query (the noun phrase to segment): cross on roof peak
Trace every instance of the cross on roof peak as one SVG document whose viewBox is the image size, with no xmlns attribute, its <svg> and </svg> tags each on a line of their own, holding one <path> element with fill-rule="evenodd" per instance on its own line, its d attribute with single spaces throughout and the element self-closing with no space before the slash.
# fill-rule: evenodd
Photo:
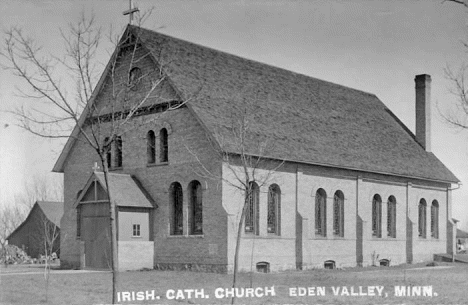
<svg viewBox="0 0 468 305">
<path fill-rule="evenodd" d="M 100 169 L 100 168 L 97 162 L 95 162 L 93 167 L 92 168 L 94 172 L 101 170 Z"/>
<path fill-rule="evenodd" d="M 131 26 L 133 19 L 133 15 L 134 13 L 139 11 L 140 10 L 136 7 L 133 7 L 133 0 L 129 0 L 129 9 L 123 12 L 123 15 L 129 15 L 129 23 Z"/>
</svg>

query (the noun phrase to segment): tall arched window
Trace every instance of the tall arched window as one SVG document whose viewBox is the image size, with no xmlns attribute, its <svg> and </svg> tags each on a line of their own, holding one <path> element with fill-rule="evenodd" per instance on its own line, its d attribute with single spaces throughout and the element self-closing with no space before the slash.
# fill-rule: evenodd
<svg viewBox="0 0 468 305">
<path fill-rule="evenodd" d="M 200 182 L 196 181 L 192 181 L 189 185 L 190 203 L 189 208 L 189 212 L 190 234 L 195 235 L 199 235 L 203 234 L 203 215 L 202 192 L 202 188 Z"/>
<path fill-rule="evenodd" d="M 181 185 L 177 182 L 173 182 L 171 186 L 170 191 L 171 215 L 170 214 L 171 220 L 170 222 L 171 226 L 171 235 L 183 235 L 183 193 Z"/>
<path fill-rule="evenodd" d="M 388 199 L 387 204 L 387 236 L 392 238 L 396 238 L 396 200 L 394 196 L 390 196 Z"/>
<path fill-rule="evenodd" d="M 112 167 L 112 145 L 109 145 L 108 149 L 106 153 L 106 157 L 107 167 L 110 168 Z M 110 138 L 106 137 L 103 145 L 106 145 L 109 140 L 109 139 Z"/>
<path fill-rule="evenodd" d="M 344 237 L 344 195 L 341 191 L 337 191 L 334 196 L 333 215 L 333 233 L 335 236 Z"/>
<path fill-rule="evenodd" d="M 376 194 L 373 198 L 372 203 L 372 236 L 375 237 L 381 238 L 382 236 L 382 200 L 380 196 L 381 195 Z"/>
<path fill-rule="evenodd" d="M 269 187 L 268 198 L 268 204 L 267 227 L 267 233 L 272 234 L 280 235 L 281 211 L 281 192 L 279 186 L 274 184 Z"/>
<path fill-rule="evenodd" d="M 434 238 L 438 239 L 439 237 L 439 205 L 436 199 L 432 202 L 431 211 L 431 237 Z"/>
<path fill-rule="evenodd" d="M 155 152 L 156 154 L 156 140 L 154 131 L 150 130 L 147 134 L 147 162 L 150 164 L 155 163 L 156 159 Z"/>
<path fill-rule="evenodd" d="M 166 128 L 162 128 L 159 133 L 160 141 L 160 161 L 161 163 L 168 162 L 168 133 Z"/>
<path fill-rule="evenodd" d="M 418 227 L 419 237 L 424 238 L 426 238 L 426 213 L 427 205 L 425 200 L 423 199 L 421 199 L 418 206 Z"/>
<path fill-rule="evenodd" d="M 316 193 L 315 200 L 315 231 L 316 235 L 326 237 L 327 234 L 326 229 L 326 193 L 323 189 L 319 189 Z"/>
<path fill-rule="evenodd" d="M 259 234 L 259 189 L 258 185 L 254 182 L 250 182 L 249 187 L 247 191 L 248 200 L 248 204 L 245 216 L 245 233 L 251 233 L 257 235 Z"/>
<path fill-rule="evenodd" d="M 76 208 L 77 216 L 76 221 L 77 227 L 76 234 L 76 238 L 81 238 L 81 218 L 82 220 L 81 211 L 81 206 L 79 203 L 78 206 Z"/>
<path fill-rule="evenodd" d="M 122 167 L 122 140 L 121 136 L 117 136 L 115 140 L 115 148 L 116 146 L 115 153 L 115 166 L 118 167 Z"/>
</svg>

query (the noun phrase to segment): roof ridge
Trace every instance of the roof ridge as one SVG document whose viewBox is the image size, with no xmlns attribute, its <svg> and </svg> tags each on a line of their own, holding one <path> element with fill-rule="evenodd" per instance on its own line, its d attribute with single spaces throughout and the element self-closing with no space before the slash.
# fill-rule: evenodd
<svg viewBox="0 0 468 305">
<path fill-rule="evenodd" d="M 193 42 L 183 39 L 142 27 L 135 26 L 130 24 L 129 27 L 140 29 L 147 31 L 166 37 L 170 39 L 178 40 L 184 43 L 193 45 L 197 47 L 210 50 L 216 52 L 221 53 L 228 56 L 233 57 L 259 65 L 266 66 L 275 70 L 279 70 L 295 75 L 302 77 L 306 77 L 311 79 L 329 84 L 335 86 L 341 87 L 372 96 L 377 96 L 373 93 L 369 92 L 359 89 L 322 79 L 309 75 L 290 70 L 257 60 L 244 57 L 225 51 L 217 49 L 197 43 Z"/>
</svg>

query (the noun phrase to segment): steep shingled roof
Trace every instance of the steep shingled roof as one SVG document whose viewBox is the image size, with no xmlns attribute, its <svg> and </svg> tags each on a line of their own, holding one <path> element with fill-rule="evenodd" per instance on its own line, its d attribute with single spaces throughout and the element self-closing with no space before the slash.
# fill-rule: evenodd
<svg viewBox="0 0 468 305">
<path fill-rule="evenodd" d="M 153 208 L 157 206 L 154 201 L 135 178 L 128 174 L 112 173 L 108 173 L 108 182 L 111 193 L 111 199 L 117 206 L 122 207 L 149 208 Z M 94 181 L 97 181 L 105 192 L 108 191 L 106 186 L 104 174 L 103 172 L 93 172 L 89 178 L 85 187 L 76 200 L 73 206 L 74 208 L 81 203 L 86 194 L 90 188 L 94 188 Z M 94 197 L 91 201 L 100 199 Z M 94 193 L 93 189 L 92 193 Z"/>
<path fill-rule="evenodd" d="M 48 219 L 49 220 L 54 223 L 57 227 L 60 227 L 60 222 L 64 212 L 64 203 L 62 202 L 39 201 L 38 201 L 36 203 L 41 209 Z"/>
<path fill-rule="evenodd" d="M 56 227 L 60 229 L 60 222 L 63 215 L 64 209 L 64 202 L 40 201 L 36 201 L 36 202 L 31 209 L 28 214 L 28 215 L 24 221 L 11 233 L 9 235 L 6 239 L 8 240 L 25 225 L 29 222 L 31 218 L 34 214 L 38 215 L 35 211 L 38 209 L 40 209 L 48 220 L 53 223 Z M 40 217 L 42 218 L 41 214 L 39 214 Z"/>
<path fill-rule="evenodd" d="M 427 152 L 415 141 L 414 136 L 375 95 L 250 60 L 145 29 L 129 25 L 124 34 L 131 32 L 140 37 L 143 47 L 147 48 L 167 76 L 169 81 L 180 96 L 190 101 L 186 104 L 213 138 L 223 139 L 222 149 L 227 152 L 238 153 L 232 131 L 232 122 L 249 112 L 249 133 L 246 141 L 249 154 L 258 155 L 258 144 L 267 141 L 274 144 L 267 156 L 275 159 L 414 178 L 455 183 L 459 181 L 434 154 Z M 79 131 L 75 128 L 53 170 L 60 173 Z M 85 119 L 80 118 L 81 125 Z"/>
<path fill-rule="evenodd" d="M 192 97 L 188 105 L 212 134 L 217 134 L 228 140 L 223 149 L 237 154 L 236 147 L 229 145 L 230 123 L 233 118 L 242 116 L 246 110 L 252 114 L 249 147 L 266 139 L 273 141 L 275 145 L 269 156 L 276 159 L 338 167 L 409 177 L 449 182 L 459 181 L 434 154 L 427 152 L 415 141 L 414 136 L 375 95 L 296 73 L 215 50 L 145 29 L 130 26 L 129 29 L 140 37 L 144 45 L 162 65 L 170 80 L 183 97 Z M 248 151 L 255 156 L 257 151 Z"/>
</svg>

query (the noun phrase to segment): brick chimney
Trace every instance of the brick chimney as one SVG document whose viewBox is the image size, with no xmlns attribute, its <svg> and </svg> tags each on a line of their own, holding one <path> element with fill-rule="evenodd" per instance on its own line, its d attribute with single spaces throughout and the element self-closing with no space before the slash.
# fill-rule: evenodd
<svg viewBox="0 0 468 305">
<path fill-rule="evenodd" d="M 415 76 L 416 105 L 416 140 L 426 151 L 431 152 L 431 84 L 431 79 L 430 75 L 423 74 Z"/>
</svg>

